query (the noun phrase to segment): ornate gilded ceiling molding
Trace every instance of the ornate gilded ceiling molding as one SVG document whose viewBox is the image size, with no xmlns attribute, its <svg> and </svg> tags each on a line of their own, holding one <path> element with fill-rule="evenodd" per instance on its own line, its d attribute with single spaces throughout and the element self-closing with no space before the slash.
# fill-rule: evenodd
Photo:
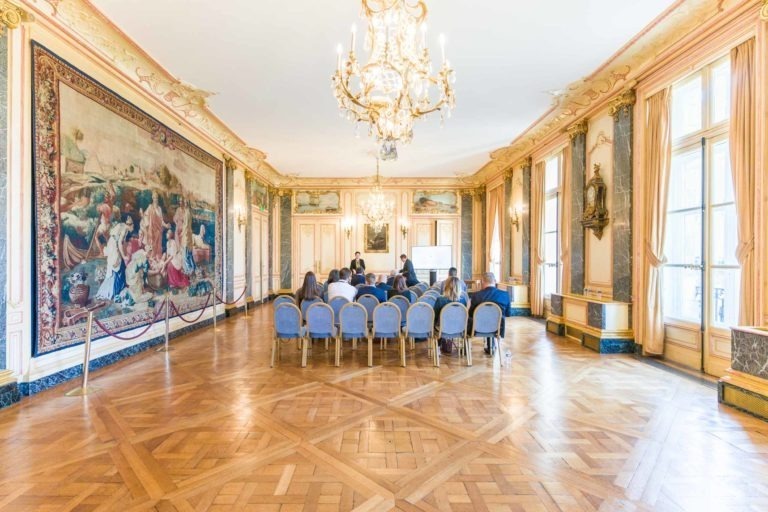
<svg viewBox="0 0 768 512">
<path fill-rule="evenodd" d="M 237 165 L 234 159 L 229 156 L 225 154 L 223 156 L 225 169 L 228 171 L 234 171 L 237 169 Z"/>
<path fill-rule="evenodd" d="M 527 168 L 532 169 L 532 156 L 528 156 L 518 163 L 518 167 L 519 166 L 521 170 L 523 170 Z"/>
<path fill-rule="evenodd" d="M 593 74 L 566 87 L 564 92 L 554 97 L 552 107 L 531 128 L 504 147 L 490 153 L 490 160 L 476 174 L 483 183 L 503 172 L 508 166 L 532 151 L 541 141 L 562 130 L 589 110 L 603 104 L 606 100 L 631 84 L 635 78 L 656 61 L 658 55 L 712 18 L 740 4 L 742 0 L 687 0 L 663 17 L 656 20 Z M 768 8 L 764 7 L 760 14 L 768 15 Z"/>
<path fill-rule="evenodd" d="M 634 89 L 629 89 L 618 96 L 610 102 L 609 111 L 612 116 L 616 119 L 618 119 L 618 115 L 623 111 L 630 111 L 636 102 L 636 93 Z"/>
<path fill-rule="evenodd" d="M 149 96 L 156 98 L 192 126 L 207 136 L 250 171 L 269 183 L 277 183 L 282 176 L 265 161 L 267 154 L 249 146 L 233 131 L 220 120 L 208 109 L 207 100 L 213 93 L 195 87 L 172 75 L 114 25 L 87 0 L 35 0 L 34 10 L 42 16 L 54 19 L 74 37 L 104 57 L 116 68 L 127 76 L 132 77 L 137 85 L 147 92 Z M 47 4 L 50 8 L 44 8 L 42 4 Z"/>
<path fill-rule="evenodd" d="M 570 139 L 573 140 L 579 135 L 587 133 L 589 128 L 589 119 L 585 118 L 566 128 Z"/>
<path fill-rule="evenodd" d="M 23 22 L 32 21 L 32 16 L 25 10 L 5 0 L 0 0 L 0 34 L 4 33 L 6 27 L 9 29 L 16 29 Z"/>
</svg>

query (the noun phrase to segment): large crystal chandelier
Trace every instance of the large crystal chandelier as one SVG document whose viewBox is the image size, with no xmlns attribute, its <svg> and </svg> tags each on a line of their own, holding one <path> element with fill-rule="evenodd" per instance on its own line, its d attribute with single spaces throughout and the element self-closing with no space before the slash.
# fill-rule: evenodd
<svg viewBox="0 0 768 512">
<path fill-rule="evenodd" d="M 383 191 L 380 183 L 379 162 L 379 158 L 377 158 L 377 165 L 375 182 L 372 190 L 362 208 L 361 212 L 373 229 L 375 233 L 379 233 L 392 216 L 395 208 L 393 201 L 388 201 Z"/>
<path fill-rule="evenodd" d="M 362 123 L 367 124 L 369 135 L 374 135 L 382 144 L 380 155 L 384 160 L 397 158 L 396 142 L 408 143 L 413 139 L 413 120 L 440 110 L 442 121 L 455 105 L 454 89 L 455 75 L 445 57 L 445 37 L 440 36 L 442 63 L 440 70 L 434 76 L 427 41 L 427 9 L 423 0 L 362 0 L 362 13 L 367 20 L 368 27 L 365 39 L 365 50 L 369 53 L 368 63 L 360 64 L 355 54 L 356 26 L 352 26 L 351 45 L 347 58 L 342 58 L 343 48 L 338 46 L 338 61 L 332 87 L 342 115 L 356 124 L 356 131 Z"/>
</svg>

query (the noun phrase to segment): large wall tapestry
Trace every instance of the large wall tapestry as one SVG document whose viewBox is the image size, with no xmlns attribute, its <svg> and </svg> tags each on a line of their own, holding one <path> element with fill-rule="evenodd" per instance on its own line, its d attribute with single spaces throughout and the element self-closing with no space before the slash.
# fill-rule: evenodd
<svg viewBox="0 0 768 512">
<path fill-rule="evenodd" d="M 84 341 L 86 317 L 91 310 L 108 331 L 117 333 L 146 325 L 157 316 L 166 291 L 180 313 L 198 310 L 213 302 L 210 296 L 215 283 L 221 283 L 222 213 L 222 162 L 95 81 L 37 43 L 33 43 L 33 80 L 36 296 L 34 355 L 40 355 Z M 107 335 L 95 326 L 94 337 Z"/>
</svg>

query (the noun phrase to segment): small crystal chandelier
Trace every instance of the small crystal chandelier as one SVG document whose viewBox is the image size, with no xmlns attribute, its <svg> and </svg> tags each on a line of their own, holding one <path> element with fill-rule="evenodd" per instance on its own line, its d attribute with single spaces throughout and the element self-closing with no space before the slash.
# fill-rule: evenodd
<svg viewBox="0 0 768 512">
<path fill-rule="evenodd" d="M 376 158 L 377 163 L 375 183 L 373 188 L 362 208 L 361 212 L 373 229 L 375 233 L 379 233 L 392 216 L 395 209 L 394 202 L 387 200 L 380 183 L 379 164 L 379 158 Z"/>
<path fill-rule="evenodd" d="M 369 135 L 374 135 L 382 144 L 380 155 L 383 160 L 397 159 L 396 142 L 401 141 L 407 144 L 413 139 L 413 120 L 440 110 L 441 122 L 455 106 L 454 90 L 455 74 L 445 56 L 445 37 L 440 35 L 442 66 L 436 75 L 432 75 L 432 64 L 427 42 L 427 9 L 423 0 L 362 0 L 362 10 L 368 24 L 364 48 L 369 54 L 368 64 L 361 64 L 355 55 L 356 25 L 352 26 L 351 45 L 346 61 L 342 59 L 343 48 L 340 44 L 337 49 L 338 56 L 337 69 L 332 79 L 332 87 L 342 115 L 355 123 L 357 132 L 361 123 L 367 123 Z"/>
</svg>

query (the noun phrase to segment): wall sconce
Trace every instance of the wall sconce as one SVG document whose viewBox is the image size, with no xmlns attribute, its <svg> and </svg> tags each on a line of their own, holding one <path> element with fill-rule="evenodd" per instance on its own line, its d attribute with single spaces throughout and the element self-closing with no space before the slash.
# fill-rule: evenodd
<svg viewBox="0 0 768 512">
<path fill-rule="evenodd" d="M 400 224 L 400 229 L 403 239 L 405 239 L 407 235 L 409 230 L 409 226 L 407 221 L 401 219 Z"/>
<path fill-rule="evenodd" d="M 238 231 L 242 231 L 242 227 L 246 224 L 246 219 L 242 212 L 242 210 L 240 206 L 236 206 L 235 209 L 236 221 L 238 229 Z"/>
<path fill-rule="evenodd" d="M 345 234 L 347 239 L 351 239 L 350 238 L 352 231 L 352 223 L 349 219 L 345 219 L 342 223 L 342 228 Z"/>
<path fill-rule="evenodd" d="M 519 213 L 521 209 L 520 205 L 518 204 L 519 205 L 515 205 L 515 207 L 510 209 L 511 224 L 516 227 L 515 228 L 518 233 L 520 228 L 519 223 L 520 225 L 519 218 Z"/>
</svg>

